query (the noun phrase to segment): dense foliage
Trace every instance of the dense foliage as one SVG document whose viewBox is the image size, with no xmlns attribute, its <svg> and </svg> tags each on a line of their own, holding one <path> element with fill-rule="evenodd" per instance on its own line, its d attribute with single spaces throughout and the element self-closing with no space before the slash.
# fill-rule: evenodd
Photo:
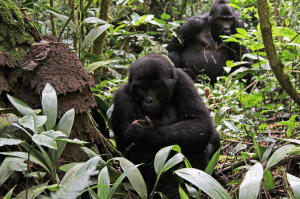
<svg viewBox="0 0 300 199">
<path fill-rule="evenodd" d="M 207 77 L 202 76 L 195 82 L 195 86 L 209 109 L 221 138 L 222 146 L 212 159 L 205 172 L 191 168 L 188 161 L 181 152 L 180 146 L 175 145 L 160 149 L 155 158 L 155 169 L 158 181 L 161 175 L 170 168 L 181 163 L 183 168 L 177 169 L 174 173 L 192 184 L 182 182 L 178 189 L 182 198 L 201 198 L 206 194 L 212 198 L 300 198 L 300 172 L 298 159 L 300 158 L 299 142 L 299 107 L 278 82 L 272 70 L 265 50 L 258 17 L 257 2 L 252 0 L 231 0 L 231 5 L 244 20 L 245 28 L 238 28 L 237 34 L 223 38 L 228 42 L 238 42 L 253 51 L 243 56 L 255 61 L 251 69 L 242 67 L 226 76 L 220 77 L 214 86 L 209 84 Z M 17 6 L 27 8 L 27 14 L 32 20 L 42 35 L 62 35 L 60 41 L 70 44 L 72 51 L 76 53 L 88 72 L 95 75 L 96 88 L 91 88 L 96 98 L 99 110 L 106 114 L 109 122 L 112 106 L 112 98 L 115 90 L 127 81 L 127 70 L 130 63 L 148 53 L 167 54 L 166 47 L 172 36 L 176 36 L 176 31 L 189 17 L 207 12 L 210 8 L 212 0 L 159 0 L 118 0 L 110 1 L 86 0 L 70 1 L 48 0 L 13 0 Z M 151 198 L 156 191 L 156 187 L 151 188 L 151 193 L 147 193 L 146 185 L 137 167 L 122 156 L 107 160 L 100 155 L 96 147 L 89 148 L 81 147 L 91 158 L 86 162 L 78 162 L 64 163 L 59 169 L 66 172 L 61 180 L 57 174 L 57 162 L 67 142 L 84 145 L 84 141 L 68 139 L 73 124 L 74 110 L 70 110 L 56 123 L 57 100 L 54 88 L 48 84 L 42 94 L 43 115 L 38 114 L 24 103 L 10 96 L 7 97 L 23 117 L 6 119 L 14 126 L 23 130 L 30 138 L 29 143 L 14 137 L 8 131 L 0 132 L 1 157 L 0 176 L 1 193 L 8 199 L 14 193 L 17 198 L 75 198 L 88 193 L 91 198 Z M 300 4 L 294 0 L 284 1 L 269 1 L 273 41 L 285 74 L 299 92 L 300 54 Z M 15 193 L 12 183 L 5 185 L 6 180 L 15 172 L 26 178 Z M 250 71 L 255 75 L 251 92 L 247 92 L 242 78 Z M 101 18 L 99 12 L 103 14 L 103 1 L 109 4 L 108 20 Z M 224 66 L 226 73 L 241 63 L 228 60 Z M 93 50 L 104 41 L 103 53 Z M 210 176 L 214 170 L 220 178 L 218 182 Z M 106 33 L 102 40 L 96 40 L 98 36 Z M 171 151 L 175 151 L 172 157 L 167 158 Z M 109 142 L 115 143 L 112 135 Z M 10 146 L 19 146 L 12 151 Z M 1 119 L 9 117 L 3 114 Z M 157 193 L 164 199 L 163 193 Z"/>
</svg>

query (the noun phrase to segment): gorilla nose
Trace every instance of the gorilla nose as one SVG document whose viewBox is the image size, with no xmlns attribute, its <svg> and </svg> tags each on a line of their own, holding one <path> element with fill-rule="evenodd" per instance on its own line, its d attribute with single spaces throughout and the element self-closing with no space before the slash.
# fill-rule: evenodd
<svg viewBox="0 0 300 199">
<path fill-rule="evenodd" d="M 153 102 L 153 98 L 151 97 L 146 97 L 144 101 L 145 101 L 146 104 L 152 104 Z"/>
</svg>

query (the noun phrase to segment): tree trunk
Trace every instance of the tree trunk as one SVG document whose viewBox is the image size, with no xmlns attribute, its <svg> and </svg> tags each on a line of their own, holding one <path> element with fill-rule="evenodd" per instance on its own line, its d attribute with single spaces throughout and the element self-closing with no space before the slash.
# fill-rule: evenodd
<svg viewBox="0 0 300 199">
<path fill-rule="evenodd" d="M 264 44 L 268 59 L 270 63 L 270 65 L 277 79 L 282 87 L 293 100 L 299 105 L 300 105 L 300 95 L 297 91 L 294 86 L 290 81 L 289 76 L 284 73 L 283 68 L 284 67 L 281 61 L 278 57 L 273 41 L 272 32 L 272 26 L 270 22 L 269 15 L 270 17 L 268 2 L 267 0 L 258 0 L 257 2 L 259 18 L 261 29 Z"/>
<path fill-rule="evenodd" d="M 93 45 L 92 52 L 98 56 L 104 57 L 103 56 L 103 50 L 105 42 L 106 35 L 106 31 L 105 31 L 94 41 Z M 99 14 L 98 18 L 99 18 L 105 21 L 108 21 L 108 14 L 111 3 L 112 0 L 102 0 L 101 2 Z M 102 66 L 94 71 L 94 79 L 96 84 L 98 84 L 101 82 L 102 70 Z"/>
</svg>

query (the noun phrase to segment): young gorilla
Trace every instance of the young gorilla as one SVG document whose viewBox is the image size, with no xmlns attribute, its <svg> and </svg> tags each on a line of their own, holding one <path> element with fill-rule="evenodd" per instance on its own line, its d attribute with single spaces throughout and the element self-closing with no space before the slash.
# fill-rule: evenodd
<svg viewBox="0 0 300 199">
<path fill-rule="evenodd" d="M 143 176 L 148 185 L 149 189 L 152 189 L 156 178 L 153 164 L 155 155 L 161 148 L 168 146 L 177 144 L 181 147 L 182 151 L 194 168 L 204 170 L 213 154 L 217 151 L 220 146 L 219 136 L 214 126 L 208 110 L 198 94 L 190 77 L 180 69 L 174 67 L 172 63 L 165 57 L 158 55 L 147 55 L 131 64 L 129 71 L 129 78 L 127 84 L 121 86 L 116 92 L 114 98 L 114 109 L 112 115 L 112 127 L 115 135 L 118 148 L 123 154 L 132 143 L 136 144 L 131 149 L 127 151 L 127 158 L 135 164 L 146 163 L 140 167 Z M 168 198 L 173 199 L 180 198 L 178 192 L 178 184 L 171 170 L 169 173 L 163 174 L 156 190 L 163 192 Z"/>
<path fill-rule="evenodd" d="M 178 31 L 178 35 L 182 40 L 182 45 L 177 38 L 173 37 L 167 48 L 169 52 L 169 57 L 175 65 L 177 67 L 186 69 L 188 74 L 195 80 L 199 74 L 206 74 L 211 80 L 212 85 L 217 82 L 217 77 L 222 75 L 224 71 L 223 67 L 226 66 L 226 60 L 233 60 L 236 62 L 240 61 L 243 54 L 251 52 L 249 50 L 235 42 L 224 43 L 219 35 L 231 35 L 237 33 L 236 28 L 242 28 L 244 23 L 240 22 L 238 13 L 234 12 L 232 8 L 228 5 L 229 1 L 227 0 L 215 0 L 212 5 L 210 12 L 204 14 L 200 16 L 195 16 L 188 19 Z M 245 78 L 248 86 L 251 82 L 252 75 L 248 74 Z M 244 64 L 245 67 L 251 67 L 253 61 L 247 58 L 243 60 L 249 62 L 249 64 Z M 238 67 L 232 68 L 236 70 Z"/>
</svg>

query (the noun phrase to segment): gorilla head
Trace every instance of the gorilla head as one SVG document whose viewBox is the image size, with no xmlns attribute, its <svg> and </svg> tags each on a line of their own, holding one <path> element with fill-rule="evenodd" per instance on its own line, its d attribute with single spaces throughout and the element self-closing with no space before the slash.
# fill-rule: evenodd
<svg viewBox="0 0 300 199">
<path fill-rule="evenodd" d="M 237 18 L 231 6 L 228 5 L 229 1 L 227 0 L 217 0 L 215 1 L 214 1 L 211 7 L 211 11 L 209 13 L 208 22 L 210 26 L 211 33 L 214 40 L 218 40 L 220 39 L 219 35 L 228 35 L 235 34 L 236 32 L 236 23 L 238 23 L 236 20 Z"/>
<path fill-rule="evenodd" d="M 164 109 L 163 107 L 168 106 L 172 96 L 172 92 L 176 81 L 176 76 L 174 71 L 174 67 L 170 61 L 166 58 L 162 60 L 162 56 L 154 55 L 149 55 L 141 59 L 137 60 L 130 66 L 129 71 L 129 79 L 128 83 L 130 90 L 130 95 L 133 96 L 133 100 L 139 105 L 143 112 L 150 116 L 153 116 L 161 113 Z"/>
</svg>

